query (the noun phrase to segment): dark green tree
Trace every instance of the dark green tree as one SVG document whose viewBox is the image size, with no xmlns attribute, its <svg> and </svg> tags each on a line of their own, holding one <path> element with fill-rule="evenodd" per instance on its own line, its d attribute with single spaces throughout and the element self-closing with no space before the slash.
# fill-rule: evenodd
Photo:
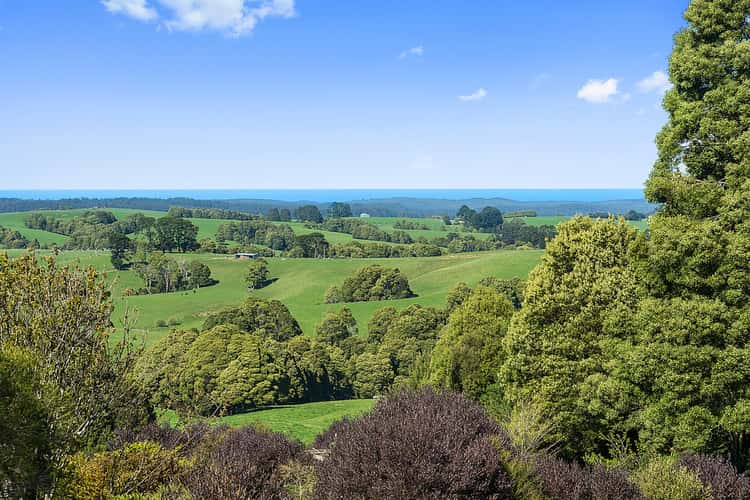
<svg viewBox="0 0 750 500">
<path fill-rule="evenodd" d="M 279 210 L 280 209 L 273 207 L 275 208 L 270 208 L 267 212 L 265 218 L 269 221 L 279 221 L 281 220 L 281 216 Z"/>
<path fill-rule="evenodd" d="M 323 222 L 323 218 L 317 206 L 313 205 L 306 205 L 298 207 L 295 211 L 295 218 L 300 221 L 306 222 L 321 223 Z"/>
<path fill-rule="evenodd" d="M 282 221 L 286 222 L 291 221 L 292 218 L 290 209 L 286 208 L 283 208 L 279 210 L 280 221 Z"/>
<path fill-rule="evenodd" d="M 318 339 L 324 342 L 332 344 L 341 344 L 344 340 L 357 334 L 357 325 L 350 309 L 345 307 L 336 312 L 327 312 L 320 324 L 316 325 L 316 334 Z"/>
<path fill-rule="evenodd" d="M 110 258 L 112 264 L 115 269 L 122 270 L 127 268 L 128 264 L 128 258 L 133 249 L 133 245 L 130 239 L 125 234 L 114 232 L 109 235 L 109 243 L 111 255 Z"/>
<path fill-rule="evenodd" d="M 406 276 L 398 269 L 385 267 L 378 265 L 364 266 L 346 279 L 340 287 L 333 287 L 326 293 L 326 299 L 329 303 L 338 302 L 353 302 L 383 300 L 406 298 L 414 296 Z"/>
<path fill-rule="evenodd" d="M 5 344 L 0 347 L 0 435 L 3 436 L 0 446 L 0 481 L 9 496 L 15 498 L 33 498 L 38 490 L 44 485 L 44 477 L 49 476 L 55 465 L 52 461 L 53 439 L 54 435 L 48 424 L 51 418 L 50 411 L 47 406 L 51 401 L 47 399 L 49 389 L 44 387 L 38 377 L 38 360 L 29 352 L 9 344 Z"/>
<path fill-rule="evenodd" d="M 269 274 L 267 262 L 265 259 L 259 258 L 248 265 L 245 278 L 247 284 L 250 289 L 256 289 L 261 288 L 267 284 Z"/>
<path fill-rule="evenodd" d="M 484 396 L 489 386 L 498 383 L 498 365 L 503 362 L 504 354 L 503 343 L 514 308 L 508 299 L 494 288 L 479 286 L 451 313 L 446 326 L 441 332 L 430 358 L 429 382 L 434 386 L 462 392 L 477 401 Z"/>
<path fill-rule="evenodd" d="M 188 287 L 192 289 L 209 286 L 215 283 L 211 276 L 211 269 L 205 264 L 196 260 L 192 260 L 188 265 Z"/>
<path fill-rule="evenodd" d="M 529 275 L 522 309 L 514 316 L 506 340 L 506 359 L 503 369 L 506 400 L 512 402 L 539 399 L 544 401 L 544 416 L 555 428 L 549 439 L 561 441 L 561 450 L 571 456 L 580 457 L 600 448 L 601 437 L 610 431 L 589 409 L 588 382 L 607 369 L 607 352 L 614 339 L 602 334 L 606 326 L 617 311 L 638 304 L 639 292 L 636 263 L 642 258 L 643 235 L 622 220 L 596 220 L 578 217 L 559 225 L 559 235 L 548 245 L 542 261 Z"/>
<path fill-rule="evenodd" d="M 198 248 L 197 238 L 198 228 L 190 221 L 182 218 L 167 216 L 157 219 L 154 228 L 154 244 L 157 249 L 167 252 L 172 251 L 186 252 Z"/>
<path fill-rule="evenodd" d="M 352 217 L 352 212 L 350 204 L 339 202 L 333 202 L 329 207 L 328 212 L 328 216 L 335 218 Z"/>
<path fill-rule="evenodd" d="M 245 332 L 257 332 L 278 341 L 285 341 L 302 334 L 301 328 L 286 306 L 279 301 L 254 297 L 249 297 L 238 307 L 226 309 L 211 315 L 205 320 L 202 329 L 207 330 L 219 325 L 233 324 Z"/>
<path fill-rule="evenodd" d="M 311 258 L 326 258 L 328 255 L 329 244 L 322 233 L 315 232 L 313 233 L 295 236 L 294 248 L 299 249 L 300 257 Z"/>
<path fill-rule="evenodd" d="M 657 137 L 658 157 L 647 183 L 646 193 L 649 200 L 663 204 L 650 221 L 651 240 L 647 260 L 640 268 L 650 295 L 631 308 L 626 308 L 606 326 L 611 333 L 629 339 L 627 346 L 615 347 L 618 361 L 610 375 L 591 384 L 599 414 L 613 416 L 637 400 L 637 410 L 618 420 L 627 432 L 637 433 L 640 447 L 656 451 L 681 450 L 730 453 L 735 464 L 745 467 L 750 449 L 750 374 L 747 369 L 750 352 L 750 178 L 750 55 L 750 0 L 692 0 L 685 13 L 688 25 L 676 35 L 668 73 L 673 86 L 663 99 L 669 120 Z M 621 400 L 608 401 L 614 390 L 624 395 Z"/>
<path fill-rule="evenodd" d="M 459 209 L 456 214 L 456 218 L 462 221 L 466 222 L 470 222 L 473 217 L 477 212 L 466 205 L 462 205 Z"/>
<path fill-rule="evenodd" d="M 501 212 L 497 208 L 488 206 L 483 208 L 480 212 L 473 214 L 470 219 L 466 220 L 471 224 L 471 226 L 482 232 L 494 232 L 497 228 L 503 224 L 503 217 Z"/>
</svg>

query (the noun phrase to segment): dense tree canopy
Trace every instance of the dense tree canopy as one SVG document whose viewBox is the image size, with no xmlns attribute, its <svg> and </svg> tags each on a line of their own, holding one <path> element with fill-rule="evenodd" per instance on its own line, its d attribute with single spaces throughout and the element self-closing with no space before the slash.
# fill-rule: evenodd
<svg viewBox="0 0 750 500">
<path fill-rule="evenodd" d="M 338 202 L 334 202 L 329 206 L 328 213 L 328 217 L 352 217 L 352 212 L 351 207 L 348 203 Z"/>
<path fill-rule="evenodd" d="M 643 236 L 623 221 L 608 220 L 596 221 L 586 218 L 576 218 L 559 226 L 559 235 L 548 245 L 541 264 L 530 273 L 525 291 L 523 307 L 513 319 L 512 326 L 506 338 L 507 358 L 504 368 L 507 398 L 511 401 L 541 398 L 547 403 L 547 416 L 556 426 L 556 438 L 562 440 L 568 451 L 577 454 L 591 450 L 602 429 L 587 411 L 588 402 L 581 394 L 589 378 L 604 371 L 606 360 L 601 353 L 610 340 L 601 334 L 611 314 L 623 307 L 631 307 L 637 303 L 639 294 L 633 260 L 643 245 Z"/>
<path fill-rule="evenodd" d="M 510 301 L 501 293 L 494 288 L 479 286 L 450 314 L 447 324 L 442 330 L 435 346 L 431 353 L 429 382 L 435 387 L 442 387 L 461 392 L 478 401 L 487 391 L 489 386 L 499 382 L 499 372 L 498 365 L 503 362 L 504 354 L 503 342 L 514 308 Z"/>
<path fill-rule="evenodd" d="M 372 265 L 361 268 L 353 275 L 346 279 L 340 287 L 333 287 L 327 291 L 325 299 L 327 303 L 369 301 L 405 298 L 415 296 L 409 286 L 408 279 L 398 269 L 388 268 L 378 265 Z"/>
<path fill-rule="evenodd" d="M 146 294 L 157 293 L 165 293 L 198 288 L 212 285 L 217 282 L 211 278 L 211 269 L 205 264 L 196 260 L 176 259 L 162 252 L 156 251 L 147 255 L 147 261 L 137 263 L 133 266 L 137 275 L 144 281 L 144 287 L 139 291 Z"/>
<path fill-rule="evenodd" d="M 267 285 L 269 281 L 269 275 L 268 264 L 265 259 L 260 258 L 253 261 L 248 265 L 245 276 L 246 283 L 250 289 L 258 289 Z"/>
<path fill-rule="evenodd" d="M 503 225 L 503 217 L 501 212 L 497 208 L 488 206 L 483 208 L 482 210 L 472 215 L 469 221 L 472 227 L 483 232 L 493 232 L 499 226 Z"/>
<path fill-rule="evenodd" d="M 644 428 L 639 437 L 651 448 L 662 450 L 673 448 L 731 452 L 737 464 L 747 460 L 750 432 L 750 378 L 747 373 L 748 345 L 750 324 L 750 151 L 747 147 L 750 134 L 750 1 L 693 0 L 684 15 L 689 25 L 677 34 L 670 62 L 670 78 L 674 86 L 666 95 L 663 103 L 670 119 L 657 138 L 659 154 L 647 184 L 647 197 L 664 205 L 652 219 L 650 253 L 644 273 L 651 297 L 641 302 L 623 321 L 622 329 L 634 337 L 635 350 L 620 366 L 616 380 L 648 402 L 635 419 Z M 632 379 L 632 365 L 639 362 L 662 367 L 665 371 L 650 381 Z M 651 332 L 651 342 L 647 341 L 646 332 Z"/>
<path fill-rule="evenodd" d="M 199 229 L 189 220 L 178 217 L 165 216 L 157 219 L 154 228 L 154 247 L 163 251 L 177 251 L 184 252 L 198 248 L 196 237 Z"/>
<path fill-rule="evenodd" d="M 248 297 L 239 307 L 226 309 L 220 312 L 210 315 L 205 321 L 203 325 L 204 330 L 210 329 L 216 326 L 230 324 L 234 325 L 242 331 L 247 332 L 256 332 L 282 342 L 303 333 L 296 320 L 291 314 L 285 305 L 276 300 L 268 300 L 255 297 Z"/>
<path fill-rule="evenodd" d="M 300 221 L 304 222 L 308 222 L 319 223 L 323 222 L 323 218 L 321 213 L 317 206 L 313 205 L 306 205 L 298 207 L 295 211 L 295 218 Z"/>
<path fill-rule="evenodd" d="M 522 310 L 513 321 L 507 340 L 508 353 L 504 371 L 509 399 L 541 396 L 567 452 L 579 457 L 592 452 L 608 452 L 604 433 L 617 433 L 638 449 L 661 453 L 677 450 L 730 453 L 735 464 L 745 467 L 750 447 L 750 349 L 750 148 L 750 1 L 693 0 L 684 15 L 689 25 L 677 34 L 669 68 L 673 86 L 663 100 L 670 119 L 657 138 L 659 154 L 647 184 L 647 198 L 663 205 L 650 220 L 650 237 L 648 241 L 620 222 L 576 220 L 560 225 L 560 234 L 549 245 L 542 263 L 530 276 Z"/>
<path fill-rule="evenodd" d="M 35 245 L 18 231 L 0 226 L 0 247 L 12 249 L 21 249 L 28 248 L 32 246 L 38 246 L 38 241 L 36 245 Z"/>
</svg>

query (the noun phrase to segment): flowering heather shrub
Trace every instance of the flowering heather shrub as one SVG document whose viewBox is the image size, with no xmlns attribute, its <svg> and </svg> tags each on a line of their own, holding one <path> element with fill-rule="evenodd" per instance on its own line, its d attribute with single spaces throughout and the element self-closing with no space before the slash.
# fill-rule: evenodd
<svg viewBox="0 0 750 500">
<path fill-rule="evenodd" d="M 331 454 L 317 465 L 318 481 L 314 498 L 348 499 L 353 498 L 407 498 L 412 499 L 443 498 L 508 498 L 512 494 L 511 481 L 505 473 L 497 450 L 491 441 L 492 437 L 510 447 L 509 441 L 497 424 L 491 420 L 480 406 L 461 395 L 452 393 L 440 394 L 427 389 L 399 393 L 379 402 L 372 412 L 356 420 L 340 421 L 316 441 L 315 448 L 328 448 Z"/>
<path fill-rule="evenodd" d="M 711 498 L 718 500 L 750 499 L 750 480 L 746 475 L 738 473 L 734 466 L 725 457 L 700 454 L 686 455 L 680 459 L 680 464 L 697 475 L 703 485 L 710 489 Z"/>
<path fill-rule="evenodd" d="M 559 458 L 546 454 L 536 456 L 535 463 L 535 471 L 545 493 L 553 498 L 561 500 L 586 500 L 590 499 L 603 500 L 616 500 L 639 499 L 643 498 L 637 486 L 628 480 L 628 473 L 623 469 L 611 469 L 598 465 L 583 467 L 575 463 L 568 463 Z"/>
<path fill-rule="evenodd" d="M 283 498 L 285 494 L 284 482 L 281 477 L 280 468 L 302 454 L 302 445 L 288 440 L 280 434 L 259 431 L 251 427 L 227 430 L 220 441 L 214 446 L 195 456 L 197 462 L 194 467 L 183 475 L 181 483 L 192 497 L 206 500 L 231 498 L 236 499 L 264 499 Z"/>
</svg>

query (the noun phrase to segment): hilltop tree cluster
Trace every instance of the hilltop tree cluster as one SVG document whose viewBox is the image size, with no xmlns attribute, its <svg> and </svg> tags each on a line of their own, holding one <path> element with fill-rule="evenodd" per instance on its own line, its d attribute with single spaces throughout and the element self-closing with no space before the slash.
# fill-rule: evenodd
<svg viewBox="0 0 750 500">
<path fill-rule="evenodd" d="M 375 301 L 408 298 L 415 296 L 409 285 L 407 277 L 403 275 L 399 269 L 388 268 L 378 265 L 370 265 L 358 270 L 338 287 L 331 287 L 326 293 L 325 299 L 326 303 Z"/>
<path fill-rule="evenodd" d="M 146 262 L 136 263 L 133 267 L 136 274 L 144 281 L 144 288 L 139 292 L 146 294 L 171 292 L 194 289 L 212 285 L 216 283 L 211 277 L 211 271 L 209 267 L 201 262 L 194 260 L 176 259 L 158 251 L 149 253 Z"/>
<path fill-rule="evenodd" d="M 40 246 L 38 241 L 30 241 L 19 232 L 16 230 L 0 226 L 0 248 L 16 249 L 37 248 Z"/>
</svg>

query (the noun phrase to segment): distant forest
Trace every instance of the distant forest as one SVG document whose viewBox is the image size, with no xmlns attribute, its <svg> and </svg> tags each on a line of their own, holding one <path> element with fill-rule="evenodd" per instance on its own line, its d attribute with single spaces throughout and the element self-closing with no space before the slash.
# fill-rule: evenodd
<svg viewBox="0 0 750 500">
<path fill-rule="evenodd" d="M 598 202 L 518 201 L 501 198 L 478 198 L 458 200 L 419 198 L 390 198 L 388 199 L 358 200 L 348 202 L 355 216 L 361 213 L 384 217 L 426 217 L 441 214 L 454 214 L 464 204 L 476 210 L 486 206 L 496 207 L 503 212 L 511 212 L 532 210 L 541 216 L 559 215 L 564 216 L 596 212 L 625 213 L 631 210 L 648 214 L 654 211 L 657 206 L 642 199 L 603 201 Z M 0 212 L 15 212 L 50 209 L 121 208 L 144 210 L 168 211 L 170 207 L 177 206 L 191 208 L 216 208 L 253 213 L 264 213 L 273 208 L 287 208 L 291 210 L 304 205 L 316 205 L 322 210 L 327 208 L 331 203 L 317 203 L 306 201 L 290 202 L 286 201 L 251 199 L 217 200 L 204 200 L 188 198 L 128 198 L 121 197 L 108 199 L 92 198 L 76 198 L 52 200 L 42 200 L 11 198 L 0 198 Z"/>
</svg>

